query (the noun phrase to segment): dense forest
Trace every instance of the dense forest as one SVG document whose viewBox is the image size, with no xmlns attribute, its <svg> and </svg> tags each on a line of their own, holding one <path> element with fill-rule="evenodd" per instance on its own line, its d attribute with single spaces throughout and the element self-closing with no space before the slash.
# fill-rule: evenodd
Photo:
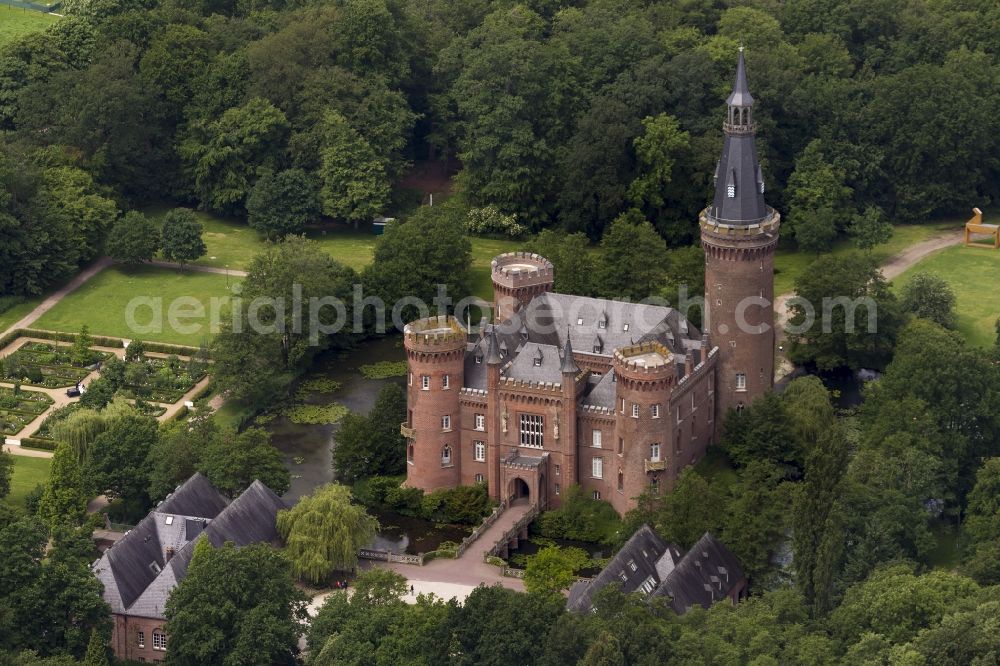
<svg viewBox="0 0 1000 666">
<path fill-rule="evenodd" d="M 64 19 L 42 33 L 28 35 L 0 50 L 0 130 L 4 131 L 0 176 L 0 293 L 38 294 L 99 253 L 104 236 L 120 212 L 158 200 L 243 217 L 269 235 L 283 235 L 287 219 L 363 220 L 405 207 L 400 180 L 414 161 L 444 160 L 458 168 L 457 189 L 464 206 L 494 208 L 532 230 L 559 228 L 598 240 L 612 221 L 624 213 L 647 219 L 673 248 L 693 243 L 697 212 L 708 199 L 721 140 L 722 105 L 732 78 L 737 44 L 745 44 L 770 202 L 785 214 L 786 238 L 820 251 L 864 213 L 903 222 L 984 205 L 1000 196 L 1000 74 L 995 36 L 1000 28 L 1000 7 L 988 0 L 841 0 L 636 2 L 625 0 L 466 0 L 333 0 L 326 2 L 239 0 L 68 0 Z"/>
<path fill-rule="evenodd" d="M 991 0 L 554 0 L 66 0 L 63 20 L 0 49 L 0 298 L 43 294 L 110 248 L 111 228 L 154 229 L 134 211 L 160 202 L 230 216 L 277 240 L 319 220 L 349 223 L 406 211 L 408 219 L 378 241 L 371 266 L 357 272 L 334 261 L 313 242 L 295 237 L 269 246 L 248 264 L 244 296 L 342 295 L 357 281 L 389 303 L 407 294 L 431 300 L 438 281 L 457 294 L 469 293 L 471 243 L 454 218 L 535 234 L 525 244 L 553 259 L 560 291 L 639 299 L 684 281 L 698 285 L 704 260 L 695 238 L 697 214 L 710 196 L 738 45 L 745 47 L 769 202 L 783 214 L 783 242 L 820 253 L 840 234 L 872 221 L 917 222 L 1000 199 L 1000 4 Z M 360 595 L 333 595 L 309 629 L 310 664 L 480 663 L 605 664 L 994 664 L 1000 662 L 1000 418 L 1000 347 L 974 348 L 954 332 L 954 295 L 928 278 L 893 294 L 871 256 L 822 256 L 795 288 L 815 302 L 846 289 L 879 301 L 880 335 L 848 334 L 842 326 L 789 343 L 794 360 L 821 368 L 884 368 L 857 410 L 839 411 L 817 377 L 800 378 L 727 420 L 719 452 L 724 473 L 688 468 L 669 494 L 646 494 L 608 543 L 617 546 L 644 522 L 685 548 L 710 529 L 738 555 L 751 579 L 751 600 L 677 616 L 662 606 L 608 592 L 592 615 L 569 614 L 558 596 L 481 587 L 463 605 L 426 599 L 407 606 L 401 581 L 376 581 Z M 262 430 L 219 428 L 201 412 L 183 426 L 162 427 L 118 404 L 111 372 L 96 382 L 68 432 L 90 432 L 92 455 L 61 446 L 48 485 L 32 494 L 28 517 L 0 503 L 0 665 L 102 664 L 109 615 L 92 576 L 87 499 L 104 491 L 138 515 L 197 469 L 231 493 L 258 477 L 282 491 L 290 476 Z M 167 658 L 183 663 L 295 663 L 300 605 L 288 564 L 262 549 L 212 565 L 235 575 L 208 577 L 220 589 L 255 577 L 263 560 L 280 595 L 256 608 L 226 607 L 211 656 L 185 660 L 183 649 L 208 650 L 195 632 L 179 633 Z M 215 386 L 253 411 L 282 395 L 323 346 L 350 341 L 222 330 L 213 343 Z M 456 173 L 449 204 L 415 211 L 405 175 L 431 161 Z M 340 477 L 373 474 L 370 452 L 345 445 L 337 461 Z M 378 421 L 358 418 L 347 432 L 370 441 Z M 9 492 L 11 461 L 1 454 L 0 499 Z M 668 262 L 634 249 L 669 246 Z M 134 256 L 145 261 L 156 248 L 145 244 Z M 215 609 L 192 606 L 200 622 Z M 378 473 L 399 473 L 391 458 Z M 211 591 L 239 598 L 242 588 Z"/>
</svg>

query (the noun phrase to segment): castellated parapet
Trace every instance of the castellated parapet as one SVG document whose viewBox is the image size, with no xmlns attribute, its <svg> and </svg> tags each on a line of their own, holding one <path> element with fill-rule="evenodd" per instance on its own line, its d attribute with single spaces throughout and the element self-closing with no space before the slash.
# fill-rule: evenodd
<svg viewBox="0 0 1000 666">
<path fill-rule="evenodd" d="M 492 260 L 491 267 L 494 296 L 494 315 L 498 324 L 506 321 L 535 297 L 552 290 L 554 282 L 554 269 L 552 263 L 540 255 L 527 252 L 513 252 L 500 255 Z"/>
<path fill-rule="evenodd" d="M 464 355 L 468 337 L 466 332 L 456 318 L 449 316 L 436 316 L 414 321 L 404 327 L 404 345 L 409 355 L 441 355 L 446 356 L 452 354 Z"/>
<path fill-rule="evenodd" d="M 675 383 L 677 378 L 676 359 L 674 354 L 659 342 L 646 342 L 614 350 L 613 363 L 618 383 L 636 390 L 665 390 Z"/>
</svg>

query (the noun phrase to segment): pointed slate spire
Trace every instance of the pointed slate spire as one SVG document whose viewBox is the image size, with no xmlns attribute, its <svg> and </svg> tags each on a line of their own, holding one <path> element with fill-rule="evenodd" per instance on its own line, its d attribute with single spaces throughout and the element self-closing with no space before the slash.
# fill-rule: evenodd
<svg viewBox="0 0 1000 666">
<path fill-rule="evenodd" d="M 499 365 L 502 361 L 499 349 L 495 325 L 491 330 L 486 359 L 486 363 L 489 365 Z"/>
<path fill-rule="evenodd" d="M 573 358 L 573 352 L 569 332 L 567 329 L 566 340 L 564 346 L 563 356 L 560 369 L 562 374 L 571 374 L 576 375 L 580 370 Z"/>
<path fill-rule="evenodd" d="M 755 145 L 755 126 L 752 115 L 753 98 L 749 91 L 744 55 L 741 47 L 738 61 L 736 78 L 733 90 L 727 101 L 728 109 L 724 129 L 724 142 L 722 154 L 716 169 L 715 196 L 712 204 L 708 210 L 709 217 L 716 223 L 732 226 L 752 225 L 761 222 L 769 213 L 763 197 L 763 176 Z"/>
<path fill-rule="evenodd" d="M 753 105 L 754 99 L 749 90 L 743 47 L 739 47 L 739 55 L 736 76 L 732 92 L 727 100 L 727 105 L 734 106 L 747 107 Z"/>
</svg>

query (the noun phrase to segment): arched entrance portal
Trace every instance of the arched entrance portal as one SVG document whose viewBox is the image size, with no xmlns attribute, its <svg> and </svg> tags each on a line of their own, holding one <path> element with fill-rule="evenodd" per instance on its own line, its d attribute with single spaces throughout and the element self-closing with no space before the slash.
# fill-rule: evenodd
<svg viewBox="0 0 1000 666">
<path fill-rule="evenodd" d="M 515 477 L 509 482 L 508 495 L 509 502 L 514 502 L 518 500 L 530 498 L 530 487 L 524 480 L 519 477 Z"/>
</svg>

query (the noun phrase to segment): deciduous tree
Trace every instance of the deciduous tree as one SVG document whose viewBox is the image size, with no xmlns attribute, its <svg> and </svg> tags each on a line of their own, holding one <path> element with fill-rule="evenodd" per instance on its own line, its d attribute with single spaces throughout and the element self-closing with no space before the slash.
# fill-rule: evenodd
<svg viewBox="0 0 1000 666">
<path fill-rule="evenodd" d="M 349 488 L 338 484 L 329 484 L 319 488 L 311 495 L 301 498 L 294 508 L 279 513 L 277 527 L 285 543 L 292 565 L 292 571 L 298 577 L 312 583 L 324 582 L 335 571 L 352 569 L 357 563 L 357 550 L 371 543 L 378 529 L 378 521 L 369 515 L 362 506 L 352 503 Z"/>
<path fill-rule="evenodd" d="M 199 470 L 206 475 L 215 487 L 231 497 L 235 497 L 258 479 L 278 495 L 287 491 L 290 483 L 290 474 L 284 463 L 281 452 L 271 444 L 269 433 L 259 428 L 250 428 L 238 434 L 234 431 L 224 431 L 220 436 L 209 439 L 200 455 Z"/>
<path fill-rule="evenodd" d="M 279 240 L 287 235 L 301 233 L 309 222 L 315 221 L 320 213 L 320 207 L 315 184 L 310 176 L 302 169 L 290 169 L 276 174 L 267 174 L 261 177 L 254 186 L 246 204 L 249 225 L 270 240 Z"/>
<path fill-rule="evenodd" d="M 229 543 L 214 549 L 205 538 L 198 542 L 185 576 L 171 593 L 166 605 L 166 630 L 169 635 L 168 660 L 177 664 L 235 664 L 289 666 L 298 663 L 298 638 L 306 616 L 304 594 L 295 587 L 289 563 L 283 555 L 267 544 L 256 544 L 238 548 Z"/>
<path fill-rule="evenodd" d="M 160 247 L 160 231 L 152 221 L 139 211 L 129 211 L 113 225 L 107 239 L 106 248 L 107 253 L 113 258 L 124 263 L 134 265 L 151 261 Z"/>
<path fill-rule="evenodd" d="M 585 551 L 579 548 L 571 547 L 562 548 L 557 546 L 551 546 L 542 549 L 535 555 L 528 558 L 524 577 L 525 587 L 529 593 L 559 593 L 569 588 L 576 581 L 576 572 L 584 566 L 589 559 Z"/>
<path fill-rule="evenodd" d="M 936 275 L 925 272 L 917 272 L 911 276 L 901 290 L 900 305 L 904 311 L 932 321 L 945 328 L 955 328 L 955 315 L 954 310 L 956 299 L 954 292 L 946 280 Z"/>
<path fill-rule="evenodd" d="M 203 228 L 192 210 L 183 208 L 178 208 L 170 211 L 165 215 L 161 233 L 161 246 L 163 257 L 169 261 L 176 261 L 183 265 L 199 258 L 206 253 L 206 247 L 202 237 Z"/>
</svg>

